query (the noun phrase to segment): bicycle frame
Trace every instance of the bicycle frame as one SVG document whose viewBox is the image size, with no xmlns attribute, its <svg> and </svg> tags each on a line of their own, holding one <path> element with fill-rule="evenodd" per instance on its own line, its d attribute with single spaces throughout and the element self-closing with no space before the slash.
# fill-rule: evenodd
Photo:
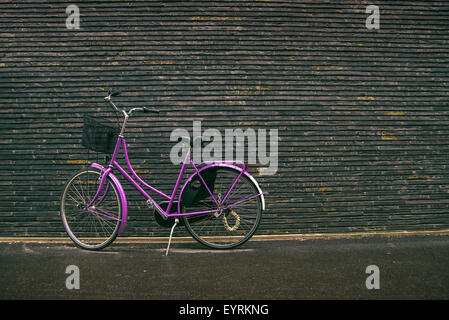
<svg viewBox="0 0 449 320">
<path fill-rule="evenodd" d="M 97 201 L 108 175 L 112 178 L 114 184 L 118 186 L 121 201 L 125 203 L 125 207 L 122 218 L 122 225 L 119 231 L 119 235 L 123 231 L 127 216 L 126 207 L 126 198 L 122 187 L 118 180 L 112 172 L 113 169 L 117 169 L 155 208 L 165 219 L 172 217 L 177 217 L 202 214 L 215 213 L 226 209 L 259 196 L 262 198 L 262 210 L 265 209 L 264 195 L 269 194 L 266 192 L 262 192 L 254 178 L 246 171 L 245 164 L 240 161 L 221 161 L 219 162 L 207 161 L 200 163 L 197 167 L 190 156 L 190 150 L 186 155 L 171 195 L 168 195 L 143 181 L 137 174 L 132 167 L 127 152 L 126 142 L 122 135 L 119 135 L 116 144 L 112 157 L 107 168 L 95 163 L 90 166 L 99 169 L 103 172 L 98 188 L 90 203 L 86 206 L 86 210 L 103 216 L 111 219 L 118 220 L 118 218 L 111 215 L 104 211 L 99 212 L 94 204 L 99 205 L 104 199 L 111 185 L 107 185 L 103 196 Z M 211 197 L 217 206 L 217 209 L 206 211 L 201 211 L 185 213 L 181 213 L 181 205 L 179 200 L 176 213 L 170 213 L 180 185 L 182 177 L 189 162 L 196 171 L 185 183 L 181 191 L 181 194 L 189 181 L 197 174 Z M 240 171 L 240 173 L 236 178 L 223 198 L 219 203 L 201 176 L 200 171 L 215 165 L 231 167 Z M 224 202 L 242 175 L 243 174 L 247 175 L 255 184 L 259 193 L 250 196 L 239 200 L 227 206 L 223 206 Z M 169 202 L 166 210 L 162 209 L 160 205 L 142 188 L 144 187 L 167 199 Z M 133 177 L 132 177 L 121 167 L 117 161 L 118 152 L 123 148 L 126 164 Z M 232 163 L 239 163 L 243 167 L 237 167 Z M 209 164 L 199 170 L 198 167 L 204 164 Z"/>
</svg>

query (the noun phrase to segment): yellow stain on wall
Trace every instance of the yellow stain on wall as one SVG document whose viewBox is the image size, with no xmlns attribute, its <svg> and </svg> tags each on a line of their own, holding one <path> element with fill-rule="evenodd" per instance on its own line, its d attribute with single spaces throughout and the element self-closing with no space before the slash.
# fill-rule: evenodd
<svg viewBox="0 0 449 320">
<path fill-rule="evenodd" d="M 255 86 L 254 88 L 257 90 L 263 91 L 264 90 L 272 90 L 272 86 L 264 86 L 266 87 L 262 86 Z"/>
<path fill-rule="evenodd" d="M 381 139 L 384 140 L 396 140 L 398 139 L 394 136 L 382 136 Z"/>
<path fill-rule="evenodd" d="M 333 188 L 329 187 L 321 187 L 316 190 L 319 192 L 324 192 L 333 191 Z"/>
<path fill-rule="evenodd" d="M 259 94 L 263 92 L 268 90 L 272 90 L 272 86 L 256 86 L 252 87 L 242 88 L 244 90 L 235 90 L 234 92 L 239 95 L 240 95 Z"/>
<path fill-rule="evenodd" d="M 263 173 L 263 172 L 267 170 L 267 167 L 261 167 L 257 168 L 257 173 L 253 175 L 257 176 L 261 176 Z"/>
<path fill-rule="evenodd" d="M 413 175 L 408 177 L 410 179 L 428 179 L 432 178 L 428 175 L 417 175 L 415 170 L 412 171 Z"/>
<path fill-rule="evenodd" d="M 363 96 L 361 97 L 357 97 L 357 100 L 363 100 L 361 101 L 371 100 L 375 100 L 375 97 L 367 96 Z"/>
<path fill-rule="evenodd" d="M 381 135 L 381 139 L 384 140 L 397 140 L 397 137 L 392 135 L 390 135 L 385 131 L 380 131 L 382 132 L 377 132 L 378 135 Z"/>
<path fill-rule="evenodd" d="M 40 66 L 59 66 L 60 64 L 56 62 L 38 62 L 37 65 Z"/>
<path fill-rule="evenodd" d="M 196 16 L 189 19 L 192 21 L 241 21 L 245 19 L 242 17 L 204 17 Z"/>
<path fill-rule="evenodd" d="M 0 63 L 0 67 L 5 67 L 7 65 L 4 63 Z"/>
<path fill-rule="evenodd" d="M 110 65 L 115 65 L 113 66 L 119 65 L 119 62 L 115 61 L 113 62 L 103 62 L 102 65 L 107 65 L 105 66 Z"/>
<path fill-rule="evenodd" d="M 316 70 L 320 71 L 321 70 L 331 71 L 334 70 L 345 70 L 345 67 L 337 66 L 314 66 L 313 68 Z"/>
<path fill-rule="evenodd" d="M 66 160 L 68 161 L 64 161 L 68 164 L 87 164 L 91 162 L 87 160 Z"/>
<path fill-rule="evenodd" d="M 146 169 L 138 169 L 134 170 L 136 173 L 141 174 L 145 174 L 150 172 L 150 170 Z"/>
</svg>

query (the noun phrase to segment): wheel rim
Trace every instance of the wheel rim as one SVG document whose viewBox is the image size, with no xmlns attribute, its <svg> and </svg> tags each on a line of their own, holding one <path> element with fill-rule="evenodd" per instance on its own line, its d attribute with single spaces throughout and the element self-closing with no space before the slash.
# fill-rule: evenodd
<svg viewBox="0 0 449 320">
<path fill-rule="evenodd" d="M 217 248 L 232 248 L 244 243 L 254 234 L 260 222 L 261 216 L 261 206 L 260 197 L 258 196 L 246 201 L 238 204 L 214 214 L 207 214 L 188 216 L 184 218 L 187 229 L 196 240 L 210 247 Z M 217 201 L 221 201 L 240 172 L 232 169 L 224 168 L 218 168 L 217 175 L 213 193 Z M 257 189 L 249 179 L 244 175 L 242 175 L 227 198 L 223 206 L 224 208 L 245 198 L 258 193 Z M 184 212 L 205 211 L 218 209 L 210 196 L 191 206 L 183 208 Z"/>
<path fill-rule="evenodd" d="M 88 249 L 100 249 L 106 246 L 115 239 L 120 225 L 121 215 L 121 205 L 119 196 L 116 187 L 108 178 L 105 182 L 103 187 L 94 205 L 90 208 L 93 212 L 85 210 L 87 206 L 96 192 L 99 184 L 100 171 L 83 171 L 75 175 L 67 184 L 62 197 L 61 206 L 61 214 L 64 226 L 69 236 L 78 246 Z"/>
</svg>

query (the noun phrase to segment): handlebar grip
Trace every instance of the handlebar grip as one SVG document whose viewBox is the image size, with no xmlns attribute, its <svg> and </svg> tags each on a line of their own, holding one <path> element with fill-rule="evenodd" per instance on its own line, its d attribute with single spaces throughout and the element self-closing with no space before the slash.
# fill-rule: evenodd
<svg viewBox="0 0 449 320">
<path fill-rule="evenodd" d="M 111 97 L 120 95 L 121 93 L 121 91 L 119 90 L 113 90 L 115 91 L 110 91 L 108 92 Z"/>
<path fill-rule="evenodd" d="M 147 107 L 143 107 L 145 113 L 151 112 L 156 113 L 160 113 L 160 110 L 156 109 L 151 109 Z"/>
</svg>

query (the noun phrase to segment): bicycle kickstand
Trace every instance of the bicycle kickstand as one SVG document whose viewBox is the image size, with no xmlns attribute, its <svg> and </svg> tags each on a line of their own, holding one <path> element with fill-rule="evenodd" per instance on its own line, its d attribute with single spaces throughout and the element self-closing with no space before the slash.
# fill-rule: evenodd
<svg viewBox="0 0 449 320">
<path fill-rule="evenodd" d="M 179 222 L 179 219 L 177 218 L 175 218 L 175 222 L 171 229 L 169 240 L 166 252 L 166 257 L 168 254 L 170 245 L 172 236 L 173 234 L 173 232 L 175 228 Z"/>
</svg>

